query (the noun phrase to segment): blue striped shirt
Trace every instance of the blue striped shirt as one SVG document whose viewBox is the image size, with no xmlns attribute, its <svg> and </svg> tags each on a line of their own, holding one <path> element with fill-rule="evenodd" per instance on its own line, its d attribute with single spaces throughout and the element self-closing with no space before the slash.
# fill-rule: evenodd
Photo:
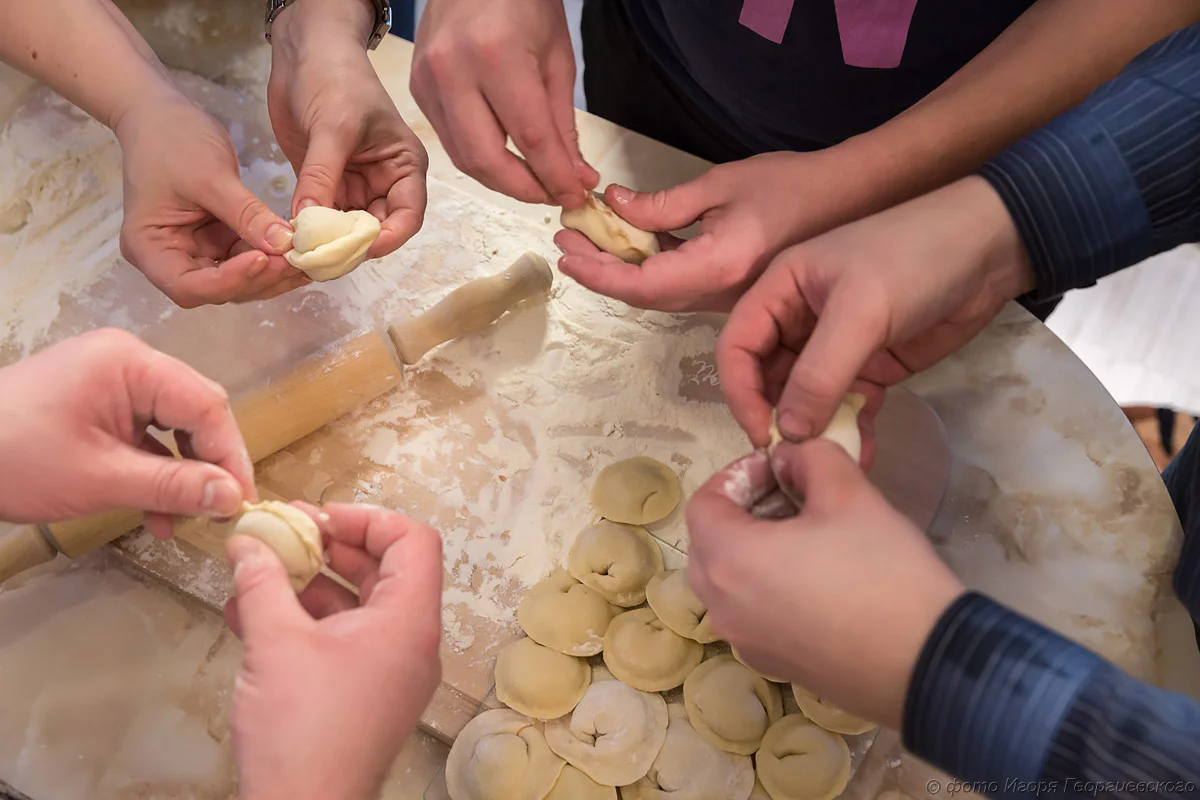
<svg viewBox="0 0 1200 800">
<path fill-rule="evenodd" d="M 907 692 L 903 737 L 910 750 L 991 797 L 1200 798 L 1200 703 L 1135 680 L 1084 648 L 978 594 L 969 592 L 946 611 L 925 645 Z M 1200 240 L 1200 26 L 1192 26 L 1156 44 L 1079 107 L 1031 135 L 985 165 L 980 172 L 1002 197 L 1029 252 L 1037 280 L 1036 299 L 1050 299 L 1183 243 Z M 1175 575 L 1175 589 L 1194 619 L 1200 620 L 1200 431 L 1199 427 L 1164 476 L 1184 527 L 1185 543 Z"/>
</svg>

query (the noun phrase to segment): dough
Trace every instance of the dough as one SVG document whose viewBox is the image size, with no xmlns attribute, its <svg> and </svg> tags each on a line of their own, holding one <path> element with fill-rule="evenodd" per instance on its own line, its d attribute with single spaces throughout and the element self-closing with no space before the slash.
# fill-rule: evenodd
<svg viewBox="0 0 1200 800">
<path fill-rule="evenodd" d="M 682 495 L 678 477 L 670 467 L 652 458 L 639 456 L 609 465 L 600 472 L 593 486 L 591 497 L 592 504 L 601 516 L 616 522 L 638 525 L 653 523 L 667 517 L 678 505 Z"/>
<path fill-rule="evenodd" d="M 316 281 L 329 281 L 349 273 L 364 261 L 368 251 L 381 232 L 381 224 L 371 213 L 361 210 L 344 211 L 316 206 L 310 206 L 300 211 L 292 223 L 294 229 L 293 248 L 284 255 L 292 266 L 303 271 L 308 277 Z"/>
<path fill-rule="evenodd" d="M 233 530 L 232 535 L 243 535 L 258 539 L 268 545 L 282 561 L 294 590 L 299 592 L 317 575 L 323 564 L 323 551 L 320 531 L 316 523 L 304 512 L 286 503 L 268 500 L 257 504 L 243 503 L 243 511 Z"/>
<path fill-rule="evenodd" d="M 599 783 L 606 786 L 622 786 L 634 783 L 646 774 L 665 741 L 668 718 L 666 702 L 660 695 L 638 691 L 616 680 L 603 680 L 592 684 L 572 714 L 546 723 L 545 734 L 548 745 L 555 753 Z"/>
<path fill-rule="evenodd" d="M 821 727 L 839 734 L 855 735 L 864 733 L 878 727 L 875 723 L 859 718 L 839 709 L 821 698 L 793 683 L 791 687 L 793 695 L 803 715 Z"/>
<path fill-rule="evenodd" d="M 646 600 L 657 616 L 675 633 L 703 644 L 714 642 L 719 639 L 707 619 L 707 608 L 690 588 L 685 568 L 660 573 L 652 578 L 646 588 Z"/>
<path fill-rule="evenodd" d="M 758 778 L 756 773 L 753 789 L 748 800 L 772 800 L 769 794 Z"/>
<path fill-rule="evenodd" d="M 585 657 L 599 653 L 603 646 L 603 637 L 614 614 L 615 610 L 600 593 L 579 582 L 566 570 L 560 568 L 529 590 L 517 609 L 517 621 L 526 634 L 536 642 L 566 655 Z"/>
<path fill-rule="evenodd" d="M 703 659 L 703 645 L 680 636 L 663 623 L 651 608 L 640 608 L 617 615 L 606 632 L 603 655 L 605 664 L 617 679 L 637 689 L 649 692 L 665 691 L 679 686 Z"/>
<path fill-rule="evenodd" d="M 553 719 L 569 713 L 583 696 L 591 682 L 591 669 L 587 662 L 542 646 L 527 638 L 515 641 L 504 647 L 497 656 L 495 667 L 495 682 L 497 697 L 502 703 L 527 716 L 542 720 Z"/>
<path fill-rule="evenodd" d="M 755 781 L 755 773 L 751 758 L 745 755 L 735 755 L 718 749 L 697 734 L 690 724 L 686 710 L 676 703 L 668 707 L 669 721 L 666 739 L 648 774 L 635 784 L 621 788 L 622 800 L 749 800 Z"/>
<path fill-rule="evenodd" d="M 768 676 L 758 672 L 752 667 L 746 663 L 736 649 L 731 646 L 731 653 L 736 661 L 749 669 L 756 674 L 768 681 L 776 683 L 788 683 L 787 679 Z"/>
<path fill-rule="evenodd" d="M 832 800 L 844 790 L 849 780 L 850 760 L 849 749 L 841 736 L 825 731 L 801 715 L 788 715 L 770 727 L 756 756 L 758 776 L 773 800 Z"/>
<path fill-rule="evenodd" d="M 469 722 L 457 736 L 448 756 L 445 772 L 447 789 L 451 800 L 544 800 L 558 779 L 566 763 L 551 751 L 539 726 L 532 720 L 510 709 L 495 709 L 481 713 Z"/>
<path fill-rule="evenodd" d="M 663 569 L 662 553 L 658 545 L 644 528 L 602 520 L 579 533 L 569 552 L 567 562 L 570 573 L 578 580 L 600 593 L 608 602 L 621 607 L 636 607 L 645 600 L 645 587 L 652 577 Z"/>
<path fill-rule="evenodd" d="M 819 437 L 832 441 L 840 445 L 857 464 L 861 458 L 861 434 L 858 424 L 858 415 L 866 403 L 865 395 L 849 392 L 838 406 L 829 424 Z M 770 450 L 785 438 L 778 428 L 775 413 L 773 411 L 770 432 L 771 439 Z"/>
<path fill-rule="evenodd" d="M 617 800 L 617 788 L 602 785 L 596 782 L 574 766 L 566 764 L 557 782 L 545 800 Z"/>
<path fill-rule="evenodd" d="M 683 691 L 685 705 L 692 725 L 698 734 L 722 751 L 750 756 L 757 751 L 768 728 L 783 717 L 782 697 L 779 688 L 736 661 L 731 655 L 724 654 L 704 662 L 687 677 Z"/>
<path fill-rule="evenodd" d="M 619 216 L 597 195 L 589 193 L 582 206 L 574 210 L 563 210 L 560 217 L 562 227 L 580 231 L 600 249 L 630 263 L 639 264 L 661 250 L 655 234 L 637 228 Z"/>
</svg>

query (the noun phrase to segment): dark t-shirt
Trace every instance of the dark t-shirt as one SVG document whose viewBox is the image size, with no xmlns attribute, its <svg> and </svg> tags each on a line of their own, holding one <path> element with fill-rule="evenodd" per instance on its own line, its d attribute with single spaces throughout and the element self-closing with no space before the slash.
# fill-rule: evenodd
<svg viewBox="0 0 1200 800">
<path fill-rule="evenodd" d="M 733 137 L 754 152 L 819 149 L 871 129 L 892 118 L 927 95 L 979 53 L 1036 0 L 614 0 L 623 3 L 633 27 L 650 54 L 681 91 Z"/>
</svg>

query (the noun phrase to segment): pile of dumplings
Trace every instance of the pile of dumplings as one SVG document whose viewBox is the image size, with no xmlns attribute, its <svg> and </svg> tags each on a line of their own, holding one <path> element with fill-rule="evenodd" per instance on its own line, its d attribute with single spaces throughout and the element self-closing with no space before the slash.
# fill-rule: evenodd
<svg viewBox="0 0 1200 800">
<path fill-rule="evenodd" d="M 668 466 L 643 456 L 608 466 L 597 478 L 591 498 L 602 519 L 579 533 L 568 555 L 566 569 L 558 569 L 526 593 L 516 617 L 527 636 L 501 649 L 495 665 L 496 695 L 508 707 L 483 712 L 466 725 L 454 743 L 447 762 L 446 781 L 451 800 L 618 800 L 681 800 L 830 800 L 842 793 L 850 777 L 850 751 L 843 736 L 866 733 L 876 726 L 838 709 L 793 683 L 790 690 L 800 713 L 785 714 L 781 682 L 756 673 L 720 644 L 708 621 L 706 607 L 690 589 L 685 570 L 665 570 L 661 548 L 644 526 L 670 516 L 682 498 L 678 478 Z"/>
</svg>

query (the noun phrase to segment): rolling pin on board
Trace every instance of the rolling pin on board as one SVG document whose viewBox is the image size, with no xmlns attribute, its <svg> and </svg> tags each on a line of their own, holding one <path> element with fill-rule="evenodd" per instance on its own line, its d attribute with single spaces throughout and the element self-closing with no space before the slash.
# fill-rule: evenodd
<svg viewBox="0 0 1200 800">
<path fill-rule="evenodd" d="M 376 330 L 346 338 L 305 360 L 282 376 L 232 402 L 232 410 L 253 462 L 259 461 L 397 386 L 403 373 L 397 350 L 406 364 L 412 364 L 432 348 L 456 338 L 481 331 L 518 303 L 551 288 L 552 273 L 546 259 L 528 252 L 500 274 L 476 279 L 454 290 L 425 315 L 388 328 L 386 335 Z M 53 560 L 60 553 L 76 559 L 140 526 L 141 511 L 118 509 L 58 523 L 16 526 L 0 535 L 0 583 L 28 569 Z"/>
</svg>

